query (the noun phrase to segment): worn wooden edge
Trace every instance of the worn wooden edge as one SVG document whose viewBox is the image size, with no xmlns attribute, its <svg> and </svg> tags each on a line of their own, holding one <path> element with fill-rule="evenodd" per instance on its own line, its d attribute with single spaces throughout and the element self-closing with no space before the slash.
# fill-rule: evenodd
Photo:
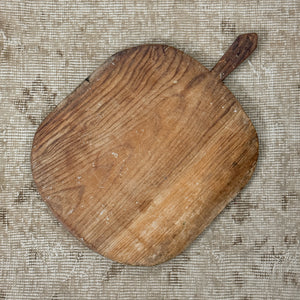
<svg viewBox="0 0 300 300">
<path fill-rule="evenodd" d="M 211 71 L 213 73 L 222 81 L 233 71 L 244 61 L 254 52 L 257 47 L 258 39 L 258 35 L 255 33 L 247 33 L 239 35 L 229 48 L 227 50 L 221 58 L 216 64 Z"/>
</svg>

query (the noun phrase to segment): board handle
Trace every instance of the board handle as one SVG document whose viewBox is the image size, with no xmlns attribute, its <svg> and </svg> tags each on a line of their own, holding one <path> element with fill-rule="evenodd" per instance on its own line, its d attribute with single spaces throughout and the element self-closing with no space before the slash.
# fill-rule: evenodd
<svg viewBox="0 0 300 300">
<path fill-rule="evenodd" d="M 228 49 L 222 57 L 213 68 L 211 72 L 215 73 L 218 78 L 223 81 L 226 77 L 246 59 L 255 50 L 257 46 L 257 42 L 258 38 L 256 33 L 247 33 L 245 34 L 239 35 L 233 43 Z"/>
</svg>

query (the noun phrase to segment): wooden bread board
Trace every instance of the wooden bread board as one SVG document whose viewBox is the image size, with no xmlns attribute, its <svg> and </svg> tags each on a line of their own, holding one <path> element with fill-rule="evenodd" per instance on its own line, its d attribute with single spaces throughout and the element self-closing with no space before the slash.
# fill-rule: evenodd
<svg viewBox="0 0 300 300">
<path fill-rule="evenodd" d="M 258 155 L 258 141 L 255 128 L 237 100 L 221 81 L 256 48 L 257 34 L 246 34 L 239 37 L 211 71 L 180 50 L 164 45 L 144 45 L 119 52 L 98 69 L 48 115 L 37 130 L 33 143 L 32 154 L 32 171 L 38 190 L 55 215 L 70 231 L 90 248 L 111 259 L 128 264 L 149 266 L 164 262 L 182 252 L 208 225 L 238 193 L 249 180 L 254 170 Z"/>
</svg>

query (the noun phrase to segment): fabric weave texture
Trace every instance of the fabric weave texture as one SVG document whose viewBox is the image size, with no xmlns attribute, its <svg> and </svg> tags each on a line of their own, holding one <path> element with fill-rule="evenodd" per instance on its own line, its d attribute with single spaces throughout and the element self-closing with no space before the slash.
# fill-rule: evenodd
<svg viewBox="0 0 300 300">
<path fill-rule="evenodd" d="M 300 299 L 300 258 L 299 247 L 300 233 L 299 168 L 300 164 L 299 55 L 299 1 L 259 0 L 255 1 L 233 0 L 194 1 L 190 0 L 142 1 L 119 0 L 115 1 L 76 0 L 72 1 L 37 0 L 33 1 L 1 0 L 0 5 L 0 274 L 0 299 L 186 299 Z M 253 177 L 242 191 L 198 238 L 179 256 L 163 264 L 152 267 L 137 267 L 121 265 L 91 251 L 73 236 L 57 221 L 39 195 L 33 182 L 30 163 L 31 145 L 35 131 L 46 115 L 108 57 L 122 49 L 146 43 L 160 43 L 178 47 L 211 69 L 238 35 L 246 32 L 256 32 L 259 38 L 257 50 L 224 81 L 237 98 L 252 121 L 258 133 L 260 144 L 259 160 Z"/>
</svg>

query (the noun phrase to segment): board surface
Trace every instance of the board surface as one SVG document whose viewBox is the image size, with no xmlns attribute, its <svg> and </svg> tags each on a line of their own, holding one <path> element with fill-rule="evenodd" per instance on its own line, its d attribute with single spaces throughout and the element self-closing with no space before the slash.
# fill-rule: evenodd
<svg viewBox="0 0 300 300">
<path fill-rule="evenodd" d="M 258 141 L 255 129 L 237 100 L 219 78 L 194 59 L 177 49 L 162 45 L 142 45 L 116 54 L 90 76 L 45 119 L 36 132 L 32 152 L 32 171 L 38 190 L 57 218 L 77 237 L 94 250 L 107 257 L 122 263 L 137 265 L 154 265 L 165 261 L 179 254 L 190 244 L 236 195 L 251 177 L 256 164 L 258 153 Z"/>
</svg>

